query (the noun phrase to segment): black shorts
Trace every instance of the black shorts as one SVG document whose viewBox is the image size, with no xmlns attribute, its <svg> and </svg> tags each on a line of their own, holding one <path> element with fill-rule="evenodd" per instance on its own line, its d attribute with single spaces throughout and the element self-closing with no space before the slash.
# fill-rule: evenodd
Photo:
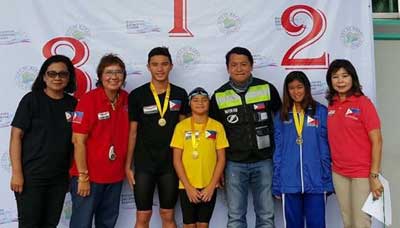
<svg viewBox="0 0 400 228">
<path fill-rule="evenodd" d="M 215 190 L 213 195 L 210 201 L 208 202 L 203 202 L 195 204 L 196 203 L 191 203 L 184 189 L 180 189 L 179 194 L 182 211 L 183 223 L 186 224 L 205 223 L 209 223 L 215 206 L 216 200 L 217 190 Z"/>
<path fill-rule="evenodd" d="M 173 209 L 176 205 L 178 194 L 178 179 L 175 172 L 166 173 L 162 174 L 155 174 L 146 172 L 142 172 L 138 171 L 140 172 L 135 172 L 135 179 L 134 194 L 136 206 L 137 210 L 141 211 L 145 211 L 152 210 L 153 202 L 153 197 L 156 185 L 157 185 L 160 205 L 160 208 L 165 209 Z"/>
</svg>

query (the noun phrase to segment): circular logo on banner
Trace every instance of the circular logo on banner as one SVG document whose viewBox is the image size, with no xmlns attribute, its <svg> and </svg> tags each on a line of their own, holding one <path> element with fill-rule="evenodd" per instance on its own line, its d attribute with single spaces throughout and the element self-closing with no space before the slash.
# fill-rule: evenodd
<svg viewBox="0 0 400 228">
<path fill-rule="evenodd" d="M 362 44 L 364 39 L 363 34 L 359 28 L 354 26 L 348 26 L 343 29 L 340 35 L 342 41 L 344 45 L 344 46 L 349 47 L 353 49 L 360 47 Z"/>
<path fill-rule="evenodd" d="M 0 159 L 0 165 L 1 169 L 7 172 L 8 173 L 10 173 L 11 169 L 11 166 L 9 154 L 7 150 L 3 150 L 5 151 L 1 154 Z"/>
<path fill-rule="evenodd" d="M 177 53 L 176 60 L 177 58 L 177 63 L 182 66 L 187 67 L 198 64 L 200 59 L 200 52 L 196 49 L 192 47 L 184 47 L 180 49 L 179 49 Z"/>
<path fill-rule="evenodd" d="M 73 25 L 68 28 L 67 31 L 65 35 L 70 37 L 74 37 L 75 39 L 82 40 L 86 38 L 91 36 L 89 28 L 87 26 L 80 24 L 75 24 L 77 25 Z"/>
<path fill-rule="evenodd" d="M 220 15 L 217 19 L 217 24 L 220 31 L 221 32 L 225 34 L 230 34 L 239 31 L 241 25 L 241 21 L 240 17 L 235 14 L 231 12 L 227 13 L 224 13 Z"/>
<path fill-rule="evenodd" d="M 31 87 L 39 71 L 36 67 L 32 66 L 24 66 L 19 69 L 16 74 L 15 79 L 17 87 L 18 87 L 24 90 L 30 90 Z"/>
</svg>

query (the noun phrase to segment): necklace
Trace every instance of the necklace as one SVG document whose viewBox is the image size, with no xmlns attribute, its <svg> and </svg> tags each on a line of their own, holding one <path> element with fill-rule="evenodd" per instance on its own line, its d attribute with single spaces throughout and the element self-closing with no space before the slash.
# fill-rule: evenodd
<svg viewBox="0 0 400 228">
<path fill-rule="evenodd" d="M 113 111 L 115 111 L 115 106 L 117 102 L 119 95 L 119 93 L 117 93 L 114 97 L 113 99 L 109 99 L 111 106 Z"/>
</svg>

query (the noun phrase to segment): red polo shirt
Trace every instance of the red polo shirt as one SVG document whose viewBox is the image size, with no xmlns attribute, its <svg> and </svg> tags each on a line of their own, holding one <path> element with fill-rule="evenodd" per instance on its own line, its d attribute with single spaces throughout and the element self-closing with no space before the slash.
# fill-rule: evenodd
<svg viewBox="0 0 400 228">
<path fill-rule="evenodd" d="M 123 180 L 125 176 L 124 168 L 128 144 L 129 124 L 127 104 L 128 106 L 127 91 L 121 90 L 115 106 L 115 110 L 113 110 L 110 102 L 105 93 L 104 88 L 100 87 L 88 92 L 82 96 L 75 110 L 72 127 L 74 133 L 79 133 L 88 135 L 86 143 L 86 154 L 87 164 L 90 180 L 96 183 L 114 183 Z M 114 145 L 116 157 L 113 161 L 109 159 L 110 145 Z M 73 176 L 78 176 L 75 161 L 69 173 Z"/>
<path fill-rule="evenodd" d="M 372 152 L 371 143 L 369 139 L 368 133 L 375 129 L 380 129 L 380 119 L 374 106 L 367 96 L 350 96 L 343 101 L 339 101 L 337 96 L 333 99 L 333 104 L 328 107 L 328 138 L 331 151 L 331 155 L 333 163 L 333 171 L 344 176 L 354 178 L 365 178 L 369 176 L 371 164 Z"/>
</svg>

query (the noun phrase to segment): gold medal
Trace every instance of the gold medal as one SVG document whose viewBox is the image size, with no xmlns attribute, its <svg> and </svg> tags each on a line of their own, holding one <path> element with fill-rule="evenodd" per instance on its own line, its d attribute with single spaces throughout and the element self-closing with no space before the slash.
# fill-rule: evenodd
<svg viewBox="0 0 400 228">
<path fill-rule="evenodd" d="M 168 108 L 170 93 L 171 88 L 169 82 L 166 91 L 165 99 L 164 100 L 163 107 L 161 107 L 160 99 L 159 98 L 156 90 L 153 84 L 150 81 L 150 88 L 153 95 L 153 97 L 156 103 L 157 108 L 160 115 L 160 119 L 158 121 L 158 125 L 162 127 L 164 127 L 166 124 L 167 123 L 165 118 L 164 117 L 165 114 Z"/>
<path fill-rule="evenodd" d="M 199 155 L 198 151 L 193 151 L 192 153 L 192 157 L 193 159 L 197 159 L 199 156 Z"/>
<path fill-rule="evenodd" d="M 160 118 L 158 121 L 159 126 L 164 127 L 166 125 L 166 121 L 165 118 Z"/>
<path fill-rule="evenodd" d="M 293 111 L 293 116 L 295 127 L 297 133 L 296 144 L 301 145 L 303 144 L 302 133 L 303 128 L 304 124 L 304 110 L 301 110 L 299 113 L 299 118 L 298 116 L 298 112 L 297 112 L 295 104 L 293 106 L 292 113 Z"/>
<path fill-rule="evenodd" d="M 296 142 L 299 146 L 300 145 L 303 143 L 303 139 L 301 137 L 297 137 Z"/>
</svg>

